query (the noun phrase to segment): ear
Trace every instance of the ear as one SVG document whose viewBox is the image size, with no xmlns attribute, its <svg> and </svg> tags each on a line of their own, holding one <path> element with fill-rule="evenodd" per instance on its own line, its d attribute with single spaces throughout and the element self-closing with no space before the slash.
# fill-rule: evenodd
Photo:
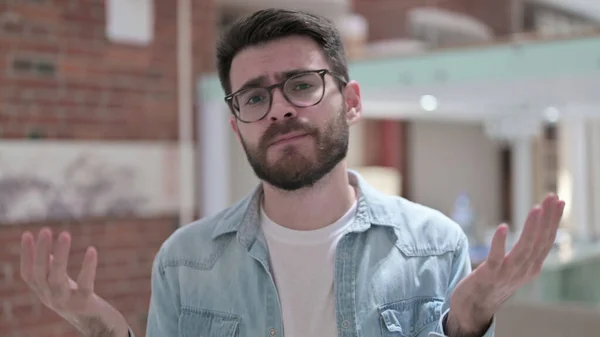
<svg viewBox="0 0 600 337">
<path fill-rule="evenodd" d="M 344 87 L 344 97 L 346 105 L 346 118 L 349 125 L 353 125 L 359 121 L 361 117 L 362 109 L 360 93 L 360 87 L 357 81 L 351 81 Z"/>
<path fill-rule="evenodd" d="M 236 138 L 240 141 L 240 137 L 239 130 L 236 118 L 232 116 L 230 119 L 230 125 L 232 129 L 232 131 L 236 134 Z"/>
</svg>

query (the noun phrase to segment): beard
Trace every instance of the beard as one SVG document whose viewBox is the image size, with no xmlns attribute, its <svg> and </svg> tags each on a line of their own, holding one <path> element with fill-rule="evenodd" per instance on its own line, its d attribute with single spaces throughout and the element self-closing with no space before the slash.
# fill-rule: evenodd
<svg viewBox="0 0 600 337">
<path fill-rule="evenodd" d="M 287 191 L 294 191 L 304 188 L 313 186 L 336 167 L 347 156 L 349 140 L 349 126 L 346 121 L 344 106 L 333 119 L 328 122 L 324 129 L 320 130 L 311 123 L 295 118 L 286 119 L 280 122 L 271 124 L 260 139 L 258 146 L 251 147 L 240 137 L 242 145 L 245 151 L 248 161 L 257 177 L 275 187 Z M 270 164 L 268 160 L 268 154 L 269 146 L 275 138 L 291 132 L 301 132 L 314 139 L 314 154 L 305 155 L 301 149 L 295 144 L 286 145 L 277 155 L 276 161 Z"/>
</svg>

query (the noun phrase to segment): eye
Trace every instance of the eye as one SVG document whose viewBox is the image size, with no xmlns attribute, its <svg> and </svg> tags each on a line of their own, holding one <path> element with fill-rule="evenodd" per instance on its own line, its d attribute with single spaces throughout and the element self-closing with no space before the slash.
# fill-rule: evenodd
<svg viewBox="0 0 600 337">
<path fill-rule="evenodd" d="M 268 94 L 265 90 L 261 89 L 251 89 L 240 93 L 238 97 L 239 100 L 244 106 L 260 104 L 266 100 L 268 96 Z"/>
<path fill-rule="evenodd" d="M 253 96 L 249 97 L 247 101 L 246 100 L 246 105 L 250 105 L 260 103 L 264 98 L 265 97 L 258 95 Z"/>
<path fill-rule="evenodd" d="M 294 85 L 294 90 L 304 90 L 308 89 L 312 87 L 312 84 L 308 83 L 298 83 Z"/>
</svg>

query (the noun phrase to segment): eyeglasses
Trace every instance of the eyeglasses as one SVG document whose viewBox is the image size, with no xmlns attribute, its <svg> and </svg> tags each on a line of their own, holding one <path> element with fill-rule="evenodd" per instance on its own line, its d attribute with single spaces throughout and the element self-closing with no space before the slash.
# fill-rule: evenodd
<svg viewBox="0 0 600 337">
<path fill-rule="evenodd" d="M 340 76 L 333 73 L 326 69 L 317 70 L 307 71 L 296 74 L 288 78 L 284 81 L 267 87 L 257 87 L 245 88 L 231 94 L 225 96 L 225 100 L 229 105 L 232 112 L 239 121 L 246 123 L 252 123 L 263 119 L 269 112 L 271 108 L 273 97 L 273 89 L 280 88 L 286 100 L 291 104 L 297 107 L 304 108 L 313 106 L 319 104 L 323 98 L 325 90 L 325 75 L 329 74 L 336 79 L 346 85 L 346 81 Z"/>
</svg>

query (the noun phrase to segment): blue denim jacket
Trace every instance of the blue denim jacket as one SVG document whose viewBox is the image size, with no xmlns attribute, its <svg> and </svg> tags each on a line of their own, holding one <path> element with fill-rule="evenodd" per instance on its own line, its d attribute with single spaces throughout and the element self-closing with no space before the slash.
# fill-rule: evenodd
<svg viewBox="0 0 600 337">
<path fill-rule="evenodd" d="M 471 272 L 467 240 L 461 228 L 441 213 L 398 197 L 386 196 L 369 186 L 357 173 L 349 171 L 350 181 L 360 191 L 356 218 L 349 232 L 342 237 L 337 246 L 335 262 L 335 296 L 338 336 L 351 337 L 357 336 L 408 337 L 445 336 L 441 321 L 448 311 L 450 294 L 459 281 Z M 259 185 L 251 195 L 216 215 L 182 227 L 172 234 L 161 247 L 154 261 L 152 273 L 152 292 L 147 327 L 147 337 L 232 337 L 283 336 L 281 311 L 264 237 L 260 229 L 259 215 L 262 190 Z M 493 336 L 494 323 L 485 336 Z"/>
</svg>

